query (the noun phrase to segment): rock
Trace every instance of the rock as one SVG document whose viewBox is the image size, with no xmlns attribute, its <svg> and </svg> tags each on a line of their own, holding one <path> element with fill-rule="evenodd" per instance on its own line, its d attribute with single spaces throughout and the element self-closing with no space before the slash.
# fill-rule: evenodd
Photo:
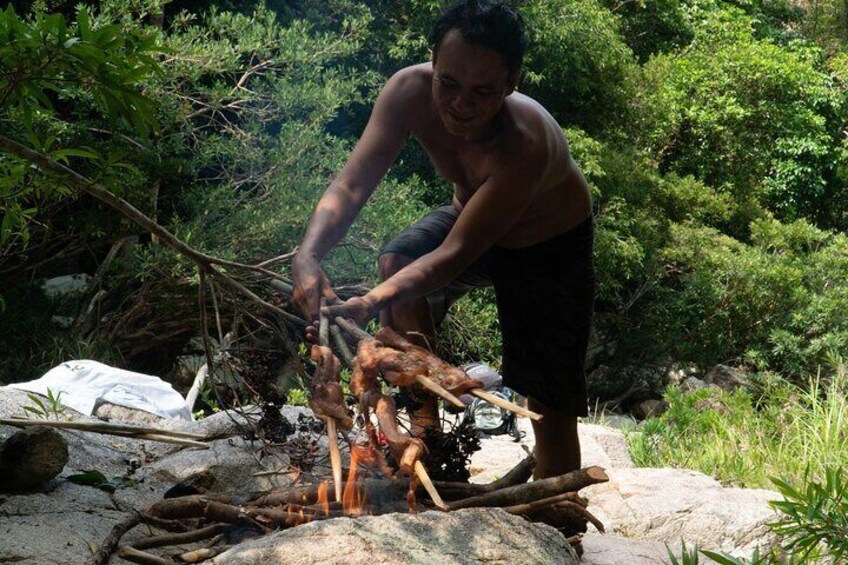
<svg viewBox="0 0 848 565">
<path fill-rule="evenodd" d="M 668 562 L 668 554 L 665 544 L 658 541 L 627 538 L 608 534 L 604 535 L 590 532 L 584 535 L 582 543 L 584 551 L 581 561 L 581 565 L 656 565 Z"/>
<path fill-rule="evenodd" d="M 679 385 L 689 377 L 694 377 L 701 373 L 696 364 L 682 364 L 674 362 L 667 366 L 663 377 L 663 381 L 666 386 L 671 385 Z"/>
<path fill-rule="evenodd" d="M 355 520 L 345 518 L 319 521 L 243 543 L 213 559 L 215 565 L 267 565 L 279 563 L 290 565 L 372 565 L 376 563 L 390 563 L 394 565 L 437 563 L 444 565 L 499 564 L 505 565 L 540 564 L 577 565 L 579 560 L 564 537 L 551 526 L 531 523 L 520 517 L 510 515 L 500 509 L 467 509 L 448 513 L 428 512 L 417 514 L 394 514 L 359 518 Z"/>
<path fill-rule="evenodd" d="M 749 557 L 755 547 L 767 547 L 775 540 L 766 525 L 778 516 L 768 504 L 769 500 L 781 500 L 779 493 L 760 489 L 727 488 L 708 476 L 695 471 L 672 469 L 633 468 L 629 469 L 607 469 L 610 482 L 592 486 L 580 492 L 589 499 L 589 509 L 606 527 L 608 532 L 634 538 L 666 542 L 673 548 L 679 546 L 681 538 L 689 545 L 697 543 L 700 548 L 729 552 L 737 556 Z"/>
<path fill-rule="evenodd" d="M 59 475 L 69 460 L 68 446 L 61 434 L 54 429 L 44 426 L 31 426 L 15 433 L 0 446 L 0 489 L 5 491 L 29 489 L 43 484 Z"/>
<path fill-rule="evenodd" d="M 92 549 L 102 544 L 114 525 L 130 515 L 117 510 L 108 493 L 88 486 L 75 485 L 66 481 L 59 481 L 56 489 L 47 494 L 0 495 L 0 563 L 14 563 L 18 565 L 41 565 L 80 564 L 88 563 L 92 555 Z"/>
<path fill-rule="evenodd" d="M 631 408 L 631 412 L 637 419 L 642 420 L 658 416 L 667 410 L 669 405 L 665 401 L 654 399 L 650 399 L 638 403 Z"/>
<path fill-rule="evenodd" d="M 107 402 L 103 402 L 94 408 L 93 415 L 100 419 L 111 422 L 117 422 L 146 427 L 162 427 L 163 422 L 167 421 L 168 419 L 146 411 L 113 404 Z"/>
<path fill-rule="evenodd" d="M 739 388 L 744 388 L 749 389 L 751 385 L 746 376 L 745 372 L 737 368 L 719 364 L 712 368 L 705 377 L 705 382 L 716 386 L 728 392 L 732 392 Z"/>
<path fill-rule="evenodd" d="M 628 450 L 624 435 L 621 430 L 599 425 L 579 424 L 578 431 L 581 447 L 582 467 L 595 465 L 605 468 L 630 468 L 634 466 Z"/>
<path fill-rule="evenodd" d="M 709 386 L 706 382 L 693 376 L 689 376 L 682 381 L 680 385 L 680 389 L 685 392 L 690 392 L 708 387 Z"/>
</svg>

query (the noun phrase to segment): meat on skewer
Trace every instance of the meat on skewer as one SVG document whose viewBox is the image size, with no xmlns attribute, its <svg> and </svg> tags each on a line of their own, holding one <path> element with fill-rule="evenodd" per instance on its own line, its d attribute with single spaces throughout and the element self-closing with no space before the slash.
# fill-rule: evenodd
<svg viewBox="0 0 848 565">
<path fill-rule="evenodd" d="M 404 352 L 400 365 L 417 374 L 422 374 L 434 381 L 453 395 L 459 396 L 473 389 L 483 388 L 483 382 L 470 378 L 463 370 L 448 364 L 429 351 L 413 344 L 388 327 L 383 327 L 376 333 L 376 339 L 383 344 L 393 349 Z M 393 367 L 395 363 L 394 359 L 390 359 Z"/>
<path fill-rule="evenodd" d="M 316 369 L 311 382 L 311 392 L 309 404 L 317 417 L 334 419 L 342 430 L 350 430 L 354 424 L 344 400 L 342 389 L 339 381 L 340 377 L 340 362 L 334 355 L 329 347 L 313 345 L 311 351 L 311 358 L 316 364 Z"/>
</svg>

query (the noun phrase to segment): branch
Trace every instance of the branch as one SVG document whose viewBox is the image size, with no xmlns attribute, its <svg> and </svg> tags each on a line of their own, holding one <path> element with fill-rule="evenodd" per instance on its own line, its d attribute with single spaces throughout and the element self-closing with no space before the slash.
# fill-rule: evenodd
<svg viewBox="0 0 848 565">
<path fill-rule="evenodd" d="M 0 134 L 0 149 L 36 165 L 44 172 L 60 178 L 70 187 L 91 196 L 116 210 L 124 216 L 157 237 L 164 243 L 195 263 L 201 268 L 205 267 L 210 275 L 218 279 L 255 303 L 279 315 L 291 323 L 300 327 L 305 327 L 305 323 L 302 319 L 263 300 L 232 278 L 213 268 L 212 265 L 228 266 L 253 271 L 286 281 L 283 277 L 264 268 L 220 259 L 202 253 L 192 248 L 132 205 L 98 184 L 93 182 L 65 166 Z"/>
</svg>

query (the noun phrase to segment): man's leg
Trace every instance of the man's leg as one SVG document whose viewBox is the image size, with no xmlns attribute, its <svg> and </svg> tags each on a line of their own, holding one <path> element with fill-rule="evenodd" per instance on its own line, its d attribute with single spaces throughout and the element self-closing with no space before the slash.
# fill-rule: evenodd
<svg viewBox="0 0 848 565">
<path fill-rule="evenodd" d="M 435 328 L 431 312 L 426 297 L 421 297 L 396 304 L 380 312 L 381 325 L 390 327 L 415 344 L 430 349 L 434 346 Z M 415 413 L 415 420 L 423 425 L 413 425 L 411 432 L 413 436 L 423 435 L 425 427 L 435 426 L 439 422 L 437 398 L 427 395 L 424 399 L 423 405 Z M 414 260 L 399 254 L 391 253 L 385 253 L 379 257 L 379 265 L 381 280 L 386 280 Z"/>
<path fill-rule="evenodd" d="M 534 473 L 534 478 L 538 479 L 560 475 L 581 468 L 581 457 L 579 441 L 577 430 L 577 417 L 565 415 L 552 409 L 533 398 L 528 398 L 528 408 L 535 412 L 540 413 L 543 417 L 540 422 L 532 421 L 536 445 L 535 454 L 537 462 Z"/>
</svg>

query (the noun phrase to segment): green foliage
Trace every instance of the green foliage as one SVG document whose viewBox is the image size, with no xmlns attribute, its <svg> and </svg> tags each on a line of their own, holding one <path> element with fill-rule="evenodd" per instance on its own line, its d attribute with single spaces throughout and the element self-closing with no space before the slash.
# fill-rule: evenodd
<svg viewBox="0 0 848 565">
<path fill-rule="evenodd" d="M 685 542 L 681 541 L 680 557 L 666 544 L 667 553 L 670 561 L 670 565 L 698 565 L 699 561 L 697 544 L 691 548 L 687 548 Z"/>
<path fill-rule="evenodd" d="M 839 362 L 830 378 L 814 378 L 799 386 L 771 373 L 762 373 L 756 378 L 754 391 L 738 390 L 731 394 L 713 387 L 687 393 L 673 387 L 665 392 L 670 409 L 658 418 L 646 421 L 638 431 L 628 434 L 628 442 L 634 461 L 638 466 L 657 467 L 671 466 L 695 469 L 715 477 L 723 482 L 750 488 L 769 488 L 772 476 L 782 476 L 787 483 L 803 482 L 807 476 L 824 476 L 827 468 L 844 467 L 848 462 L 848 453 L 844 448 L 844 435 L 848 421 L 848 375 L 844 364 Z"/>
<path fill-rule="evenodd" d="M 564 125 L 576 125 L 592 133 L 603 130 L 615 135 L 615 124 L 627 123 L 636 65 L 632 53 L 619 35 L 617 22 L 613 15 L 595 0 L 531 0 L 523 6 L 532 48 L 527 53 L 525 67 L 526 89 L 529 95 L 537 99 Z"/>
<path fill-rule="evenodd" d="M 784 549 L 798 555 L 803 559 L 816 556 L 822 551 L 835 563 L 841 562 L 848 554 L 848 480 L 845 475 L 844 467 L 833 467 L 823 470 L 824 480 L 816 480 L 813 476 L 805 475 L 803 483 L 806 487 L 799 489 L 780 479 L 771 479 L 785 499 L 769 503 L 783 514 L 781 518 L 770 525 L 771 529 L 785 540 L 783 544 Z"/>
<path fill-rule="evenodd" d="M 639 61 L 644 62 L 652 55 L 676 50 L 688 45 L 694 36 L 693 25 L 687 15 L 684 3 L 677 0 L 648 0 L 635 2 L 612 0 L 604 0 L 604 5 L 619 17 L 621 34 Z"/>
<path fill-rule="evenodd" d="M 792 220 L 802 217 L 827 219 L 829 207 L 844 208 L 841 186 L 831 182 L 836 145 L 832 127 L 844 104 L 844 96 L 834 87 L 831 77 L 820 68 L 820 51 L 800 43 L 784 48 L 766 39 L 755 39 L 751 21 L 737 11 L 723 9 L 706 14 L 690 47 L 683 52 L 657 56 L 646 64 L 639 104 L 643 131 L 663 170 L 692 175 L 713 187 L 731 193 L 737 202 L 766 207 L 782 218 Z M 744 222 L 732 232 L 744 236 Z"/>
<path fill-rule="evenodd" d="M 62 390 L 54 395 L 52 390 L 48 387 L 46 399 L 42 399 L 40 395 L 30 394 L 27 395 L 30 400 L 33 404 L 24 406 L 23 408 L 24 412 L 37 418 L 48 419 L 52 416 L 55 420 L 61 416 L 65 409 L 64 405 L 61 402 Z"/>
</svg>

